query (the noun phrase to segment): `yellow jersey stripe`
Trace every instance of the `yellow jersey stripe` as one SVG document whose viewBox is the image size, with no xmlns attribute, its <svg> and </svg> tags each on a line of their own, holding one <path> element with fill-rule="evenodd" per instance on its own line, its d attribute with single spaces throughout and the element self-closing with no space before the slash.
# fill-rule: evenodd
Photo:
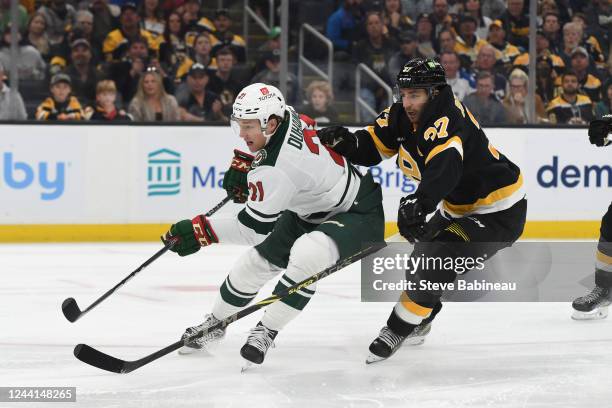
<svg viewBox="0 0 612 408">
<path fill-rule="evenodd" d="M 394 150 L 389 148 L 385 146 L 375 133 L 374 131 L 374 127 L 372 126 L 367 126 L 366 129 L 369 133 L 377 149 L 381 154 L 387 158 L 389 158 L 397 154 L 397 150 Z"/>
<path fill-rule="evenodd" d="M 523 177 L 521 172 L 516 182 L 512 184 L 499 189 L 492 192 L 485 197 L 477 200 L 477 201 L 471 204 L 452 204 L 445 200 L 443 200 L 443 208 L 452 213 L 462 215 L 475 211 L 478 207 L 489 206 L 506 199 L 510 197 L 517 192 L 520 191 L 523 186 Z"/>
<path fill-rule="evenodd" d="M 459 153 L 463 160 L 463 149 L 461 139 L 457 136 L 452 136 L 446 143 L 437 146 L 432 149 L 428 155 L 425 160 L 425 165 L 435 156 L 441 152 L 447 149 L 451 148 L 455 148 Z"/>
</svg>

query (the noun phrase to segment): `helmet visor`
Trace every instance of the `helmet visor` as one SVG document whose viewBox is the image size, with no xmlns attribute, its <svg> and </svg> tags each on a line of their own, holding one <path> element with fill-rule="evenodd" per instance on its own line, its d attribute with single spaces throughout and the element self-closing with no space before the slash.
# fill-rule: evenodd
<svg viewBox="0 0 612 408">
<path fill-rule="evenodd" d="M 235 135 L 240 137 L 242 129 L 246 132 L 251 132 L 256 129 L 260 129 L 263 134 L 267 130 L 263 127 L 258 119 L 243 119 L 239 118 L 233 114 L 232 114 L 230 118 L 230 125 L 232 130 Z"/>
</svg>

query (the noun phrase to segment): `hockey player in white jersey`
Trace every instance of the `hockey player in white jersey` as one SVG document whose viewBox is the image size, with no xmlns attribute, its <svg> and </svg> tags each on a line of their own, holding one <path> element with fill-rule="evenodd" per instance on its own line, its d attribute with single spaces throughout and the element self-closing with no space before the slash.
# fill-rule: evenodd
<svg viewBox="0 0 612 408">
<path fill-rule="evenodd" d="M 202 324 L 187 329 L 184 336 L 189 336 L 235 313 L 249 304 L 263 285 L 284 269 L 275 291 L 288 287 L 361 250 L 363 245 L 382 242 L 384 238 L 384 218 L 381 189 L 368 172 L 364 177 L 346 159 L 317 142 L 313 119 L 298 115 L 292 107 L 286 106 L 281 92 L 273 86 L 257 83 L 246 87 L 239 93 L 233 106 L 232 127 L 255 157 L 236 151 L 230 170 L 226 173 L 224 186 L 236 201 L 247 201 L 237 218 L 207 217 L 202 215 L 173 224 L 163 239 L 178 236 L 180 241 L 172 250 L 183 256 L 197 252 L 202 247 L 217 243 L 243 244 L 254 246 L 236 261 L 221 286 L 211 311 Z M 251 331 L 240 353 L 249 362 L 261 364 L 279 331 L 302 311 L 316 290 L 314 284 L 266 308 L 261 320 Z M 183 347 L 179 352 L 187 353 L 203 349 L 226 334 L 217 330 Z M 246 184 L 239 180 L 246 173 Z"/>
</svg>

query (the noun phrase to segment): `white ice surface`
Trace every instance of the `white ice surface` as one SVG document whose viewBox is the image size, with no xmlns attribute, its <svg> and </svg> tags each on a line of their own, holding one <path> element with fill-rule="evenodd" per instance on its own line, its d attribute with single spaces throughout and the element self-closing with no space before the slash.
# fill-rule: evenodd
<svg viewBox="0 0 612 408">
<path fill-rule="evenodd" d="M 229 268 L 243 248 L 220 245 L 186 258 L 167 253 L 97 308 L 73 324 L 66 321 L 59 308 L 64 298 L 74 297 L 83 309 L 160 248 L 152 244 L 94 244 L 0 245 L 0 386 L 77 386 L 77 403 L 54 403 L 52 407 L 394 407 L 442 408 L 475 407 L 515 408 L 528 407 L 612 407 L 612 320 L 580 322 L 570 320 L 571 306 L 565 303 L 446 303 L 423 347 L 404 347 L 388 361 L 368 366 L 364 364 L 368 346 L 388 317 L 392 304 L 360 302 L 359 267 L 350 267 L 323 280 L 308 308 L 277 337 L 277 347 L 269 352 L 264 365 L 241 374 L 243 362 L 238 352 L 249 328 L 257 323 L 261 311 L 233 324 L 213 356 L 180 356 L 174 353 L 129 374 L 122 375 L 104 372 L 78 361 L 72 354 L 75 344 L 83 342 L 122 359 L 137 359 L 179 339 L 185 327 L 201 322 Z M 259 295 L 268 297 L 275 283 L 270 282 Z M 16 403 L 15 407 L 42 406 L 34 403 Z"/>
</svg>

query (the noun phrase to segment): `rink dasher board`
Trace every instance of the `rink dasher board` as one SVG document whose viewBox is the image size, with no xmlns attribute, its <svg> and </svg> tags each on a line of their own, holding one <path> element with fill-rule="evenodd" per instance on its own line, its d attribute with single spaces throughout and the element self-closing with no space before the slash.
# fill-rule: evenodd
<svg viewBox="0 0 612 408">
<path fill-rule="evenodd" d="M 228 127 L 216 127 L 58 126 L 2 125 L 0 143 L 0 195 L 0 242 L 43 241 L 51 239 L 61 241 L 155 240 L 171 222 L 200 213 L 226 195 L 220 185 L 234 148 L 246 149 Z M 612 156 L 608 150 L 589 145 L 585 129 L 492 128 L 485 130 L 493 146 L 522 168 L 528 200 L 528 223 L 524 237 L 555 239 L 571 238 L 596 239 L 599 222 L 612 198 Z M 370 170 L 383 189 L 385 214 L 389 233 L 393 232 L 399 198 L 413 192 L 417 185 L 402 174 L 393 160 L 387 160 Z M 229 204 L 219 214 L 232 217 L 241 207 Z"/>
</svg>

